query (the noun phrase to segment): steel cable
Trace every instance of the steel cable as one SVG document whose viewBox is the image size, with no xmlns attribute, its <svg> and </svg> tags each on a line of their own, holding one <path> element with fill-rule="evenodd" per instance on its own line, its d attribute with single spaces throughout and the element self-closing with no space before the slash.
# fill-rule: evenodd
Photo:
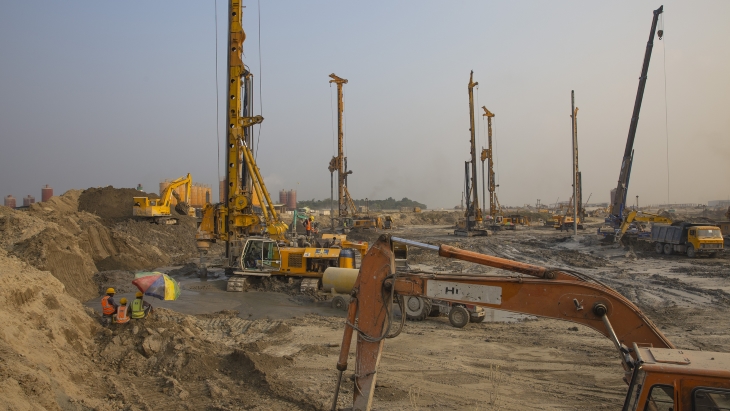
<svg viewBox="0 0 730 411">
<path fill-rule="evenodd" d="M 217 173 L 219 185 L 220 186 L 221 177 L 220 168 L 221 163 L 220 158 L 220 149 L 219 106 L 219 90 L 218 67 L 218 30 L 217 7 L 217 0 L 214 0 L 214 7 L 215 35 L 215 77 L 216 99 L 216 118 L 215 123 L 216 127 L 217 147 L 217 156 L 218 160 L 217 165 Z M 220 198 L 220 192 L 219 195 Z"/>
</svg>

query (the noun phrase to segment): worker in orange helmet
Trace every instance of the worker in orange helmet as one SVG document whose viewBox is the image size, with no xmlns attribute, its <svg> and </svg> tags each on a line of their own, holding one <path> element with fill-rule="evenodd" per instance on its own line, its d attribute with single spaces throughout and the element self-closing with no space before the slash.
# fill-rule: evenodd
<svg viewBox="0 0 730 411">
<path fill-rule="evenodd" d="M 106 291 L 106 295 L 101 299 L 102 313 L 102 322 L 104 325 L 108 325 L 113 322 L 113 315 L 117 312 L 118 306 L 113 298 L 115 294 L 115 289 L 110 287 Z"/>
<path fill-rule="evenodd" d="M 120 324 L 124 324 L 128 323 L 130 319 L 129 308 L 127 304 L 127 298 L 121 298 L 119 306 L 116 313 L 116 323 Z"/>
</svg>

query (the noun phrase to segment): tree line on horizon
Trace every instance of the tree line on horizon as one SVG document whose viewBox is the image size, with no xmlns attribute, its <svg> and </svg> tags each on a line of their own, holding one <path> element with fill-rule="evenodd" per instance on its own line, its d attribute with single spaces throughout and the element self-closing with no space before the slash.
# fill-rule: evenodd
<svg viewBox="0 0 730 411">
<path fill-rule="evenodd" d="M 407 207 L 411 208 L 418 207 L 422 209 L 427 209 L 427 205 L 417 201 L 409 199 L 406 197 L 400 200 L 396 200 L 389 196 L 386 200 L 376 200 L 370 199 L 366 201 L 365 199 L 354 199 L 353 201 L 356 206 L 368 206 L 370 210 L 397 210 L 403 207 Z M 331 206 L 331 202 L 329 198 L 322 200 L 317 200 L 313 199 L 309 200 L 301 200 L 297 202 L 297 207 L 307 207 L 311 209 L 328 210 Z M 337 206 L 337 201 L 336 199 L 332 201 L 332 205 L 336 210 Z"/>
</svg>

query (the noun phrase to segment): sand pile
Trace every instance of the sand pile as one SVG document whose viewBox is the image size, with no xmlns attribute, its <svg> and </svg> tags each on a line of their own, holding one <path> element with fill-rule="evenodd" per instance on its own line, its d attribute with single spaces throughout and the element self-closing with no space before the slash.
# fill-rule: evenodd
<svg viewBox="0 0 730 411">
<path fill-rule="evenodd" d="M 0 353 L 0 408 L 24 410 L 47 409 L 112 409 L 99 400 L 103 395 L 98 384 L 100 380 L 89 378 L 95 366 L 89 356 L 95 345 L 93 335 L 98 329 L 98 325 L 81 304 L 64 292 L 64 285 L 49 273 L 40 271 L 8 255 L 4 249 L 0 251 Z"/>
<path fill-rule="evenodd" d="M 132 211 L 134 203 L 133 197 L 141 197 L 160 198 L 156 193 L 147 193 L 131 188 L 115 188 L 111 186 L 101 188 L 91 188 L 84 190 L 78 199 L 78 210 L 85 211 L 97 215 L 103 219 L 123 219 L 132 217 Z"/>
<path fill-rule="evenodd" d="M 141 193 L 132 189 L 115 189 L 108 187 L 101 189 L 73 190 L 44 202 L 35 204 L 26 212 L 0 207 L 0 246 L 11 254 L 39 269 L 49 271 L 65 285 L 67 292 L 81 301 L 99 296 L 98 284 L 93 280 L 94 273 L 111 270 L 147 270 L 172 264 L 182 264 L 198 255 L 194 240 L 195 219 L 185 216 L 180 217 L 178 225 L 160 225 L 132 218 L 122 219 L 117 217 L 123 215 L 122 207 L 115 202 Z M 104 218 L 83 210 L 82 203 L 88 209 L 114 204 L 107 212 L 101 212 Z M 132 215 L 130 202 L 127 214 Z"/>
<path fill-rule="evenodd" d="M 0 361 L 0 409 L 34 410 L 38 409 L 65 410 L 247 409 L 258 410 L 312 409 L 321 404 L 295 394 L 273 377 L 277 369 L 291 366 L 293 358 L 261 352 L 273 342 L 289 338 L 290 327 L 282 321 L 240 319 L 234 311 L 193 317 L 158 308 L 151 318 L 105 329 L 98 324 L 98 315 L 64 292 L 64 285 L 49 273 L 38 270 L 0 250 Z"/>
<path fill-rule="evenodd" d="M 117 409 L 215 409 L 219 410 L 240 409 L 266 410 L 315 409 L 322 403 L 296 394 L 276 377 L 277 370 L 293 366 L 292 356 L 274 355 L 263 352 L 278 341 L 288 341 L 291 329 L 285 322 L 268 320 L 246 320 L 238 317 L 238 311 L 223 311 L 213 314 L 190 316 L 164 309 L 156 309 L 153 316 L 143 321 L 117 327 L 114 332 L 101 332 L 96 339 L 99 365 L 103 371 L 115 374 L 110 384 L 108 398 Z"/>
</svg>

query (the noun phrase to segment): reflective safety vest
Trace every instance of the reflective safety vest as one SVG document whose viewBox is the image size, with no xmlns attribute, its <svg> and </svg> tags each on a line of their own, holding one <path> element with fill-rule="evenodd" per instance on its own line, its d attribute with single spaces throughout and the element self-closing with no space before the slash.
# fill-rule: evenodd
<svg viewBox="0 0 730 411">
<path fill-rule="evenodd" d="M 143 301 L 143 300 L 138 298 L 133 301 L 131 305 L 132 309 L 132 318 L 137 319 L 144 318 L 145 314 L 144 310 Z"/>
<path fill-rule="evenodd" d="M 128 306 L 126 305 L 120 305 L 118 308 L 117 313 L 117 317 L 116 322 L 119 323 L 128 323 L 130 319 L 129 315 L 128 314 Z"/>
<path fill-rule="evenodd" d="M 306 230 L 311 230 L 311 221 L 309 220 L 305 220 L 305 221 L 304 225 Z"/>
<path fill-rule="evenodd" d="M 113 305 L 109 302 L 110 296 L 106 295 L 108 296 L 103 297 L 101 301 L 103 315 L 113 315 L 115 311 L 115 309 Z"/>
</svg>

